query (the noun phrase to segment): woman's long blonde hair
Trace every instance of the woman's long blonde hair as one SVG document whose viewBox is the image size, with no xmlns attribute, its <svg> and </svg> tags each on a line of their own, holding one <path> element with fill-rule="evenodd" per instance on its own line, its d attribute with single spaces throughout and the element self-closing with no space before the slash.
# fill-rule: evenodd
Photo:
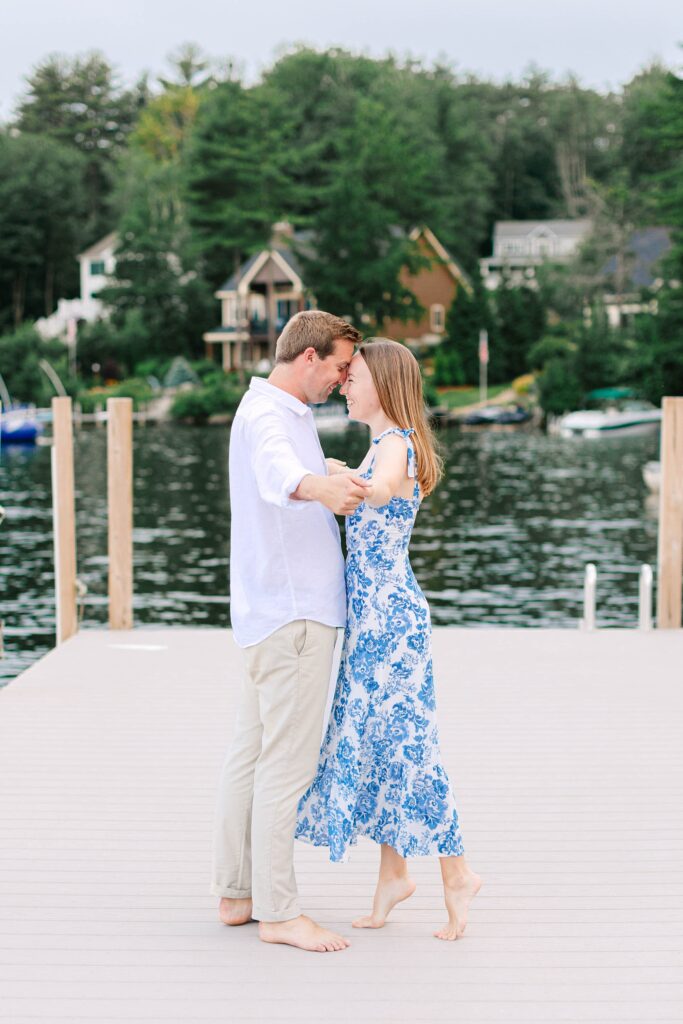
<svg viewBox="0 0 683 1024">
<path fill-rule="evenodd" d="M 437 450 L 436 440 L 428 420 L 424 403 L 422 381 L 419 365 L 410 350 L 401 343 L 385 338 L 370 338 L 357 349 L 368 365 L 384 413 L 402 429 L 414 428 L 413 438 L 417 467 L 417 478 L 422 494 L 426 495 L 433 491 L 442 476 L 443 462 Z"/>
</svg>

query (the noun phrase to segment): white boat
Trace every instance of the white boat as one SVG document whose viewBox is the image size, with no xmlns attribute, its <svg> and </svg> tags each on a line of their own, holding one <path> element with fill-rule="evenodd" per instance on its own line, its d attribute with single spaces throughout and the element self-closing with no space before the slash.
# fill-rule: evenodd
<svg viewBox="0 0 683 1024">
<path fill-rule="evenodd" d="M 592 392 L 588 397 L 588 404 L 595 407 L 572 412 L 560 418 L 555 427 L 555 431 L 564 437 L 577 437 L 592 438 L 644 433 L 655 430 L 659 427 L 662 415 L 661 410 L 648 401 L 634 397 L 630 389 L 612 388 Z"/>
<path fill-rule="evenodd" d="M 312 406 L 314 420 L 316 427 L 319 432 L 340 432 L 348 428 L 350 421 L 345 406 L 337 402 L 330 402 L 320 405 Z"/>
<path fill-rule="evenodd" d="M 661 479 L 661 463 L 658 461 L 649 461 L 643 466 L 642 473 L 644 482 L 650 491 L 654 493 L 658 493 L 660 489 Z"/>
</svg>

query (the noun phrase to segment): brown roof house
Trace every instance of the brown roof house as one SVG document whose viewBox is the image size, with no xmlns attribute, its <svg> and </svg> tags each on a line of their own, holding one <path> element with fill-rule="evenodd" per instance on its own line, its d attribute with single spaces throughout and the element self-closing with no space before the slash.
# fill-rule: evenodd
<svg viewBox="0 0 683 1024">
<path fill-rule="evenodd" d="M 305 285 L 301 264 L 291 246 L 311 248 L 312 238 L 309 232 L 294 232 L 289 224 L 282 222 L 274 225 L 271 244 L 246 260 L 215 293 L 222 305 L 221 325 L 203 335 L 209 359 L 220 351 L 223 368 L 228 371 L 243 366 L 272 363 L 277 339 L 288 320 L 298 311 L 316 306 L 315 298 Z M 388 319 L 377 331 L 415 347 L 440 343 L 445 332 L 445 316 L 460 287 L 470 288 L 468 278 L 427 226 L 413 229 L 410 236 L 429 262 L 413 275 L 406 270 L 401 273 L 401 282 L 414 293 L 424 312 L 419 320 L 403 322 Z"/>
<path fill-rule="evenodd" d="M 391 338 L 403 341 L 413 348 L 435 345 L 442 341 L 446 331 L 446 315 L 460 288 L 470 291 L 471 285 L 466 275 L 452 256 L 427 226 L 413 228 L 410 234 L 411 240 L 416 243 L 419 253 L 429 262 L 413 274 L 404 268 L 400 275 L 401 283 L 413 293 L 424 311 L 420 319 L 407 321 L 385 320 L 380 333 Z"/>
</svg>

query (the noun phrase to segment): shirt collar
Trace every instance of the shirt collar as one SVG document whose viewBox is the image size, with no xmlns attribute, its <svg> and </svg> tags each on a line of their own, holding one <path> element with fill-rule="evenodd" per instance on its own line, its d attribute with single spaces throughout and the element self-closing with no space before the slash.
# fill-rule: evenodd
<svg viewBox="0 0 683 1024">
<path fill-rule="evenodd" d="M 274 400 L 286 406 L 299 415 L 304 415 L 310 411 L 309 406 L 303 403 L 294 396 L 280 388 L 272 384 L 264 378 L 256 377 L 252 377 L 250 383 L 250 389 L 258 393 L 265 395 Z"/>
</svg>

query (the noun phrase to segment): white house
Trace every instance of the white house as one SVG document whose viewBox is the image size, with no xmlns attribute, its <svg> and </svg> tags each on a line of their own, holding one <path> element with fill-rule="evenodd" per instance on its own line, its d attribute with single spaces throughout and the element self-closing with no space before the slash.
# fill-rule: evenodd
<svg viewBox="0 0 683 1024">
<path fill-rule="evenodd" d="M 73 333 L 75 324 L 80 321 L 93 322 L 106 315 L 105 307 L 97 295 L 115 273 L 116 263 L 115 252 L 119 236 L 113 231 L 99 240 L 77 256 L 80 267 L 80 297 L 71 299 L 59 299 L 57 309 L 51 316 L 42 318 L 36 321 L 35 328 L 44 339 L 61 338 L 68 340 Z"/>
<path fill-rule="evenodd" d="M 479 260 L 484 286 L 490 290 L 498 288 L 505 275 L 512 285 L 526 285 L 534 287 L 537 268 L 544 263 L 568 263 L 577 255 L 579 248 L 592 231 L 592 221 L 588 219 L 571 220 L 525 221 L 501 221 L 494 224 L 493 255 Z"/>
</svg>

